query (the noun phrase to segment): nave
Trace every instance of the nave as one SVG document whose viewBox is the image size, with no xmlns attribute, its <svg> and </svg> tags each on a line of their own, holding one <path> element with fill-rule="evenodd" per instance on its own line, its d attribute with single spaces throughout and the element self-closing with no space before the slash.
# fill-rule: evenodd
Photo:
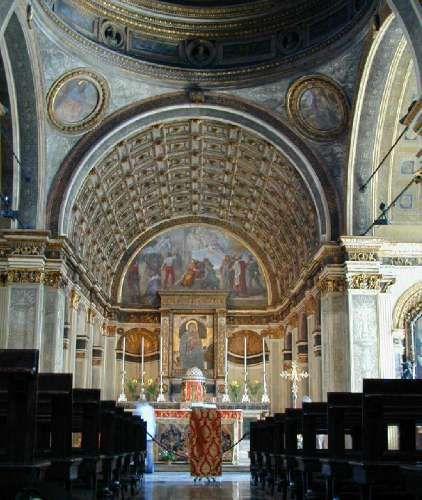
<svg viewBox="0 0 422 500">
<path fill-rule="evenodd" d="M 253 485 L 250 480 L 250 473 L 243 472 L 239 473 L 224 472 L 222 477 L 213 482 L 208 482 L 203 480 L 198 483 L 194 483 L 188 472 L 160 472 L 149 475 L 147 474 L 144 481 L 144 489 L 137 498 L 144 500 L 192 500 L 196 499 L 209 500 L 263 500 L 272 497 Z"/>
</svg>

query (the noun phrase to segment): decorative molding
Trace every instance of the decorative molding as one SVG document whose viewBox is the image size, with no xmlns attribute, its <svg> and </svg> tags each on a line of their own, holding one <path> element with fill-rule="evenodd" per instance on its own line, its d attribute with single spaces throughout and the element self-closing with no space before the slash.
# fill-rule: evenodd
<svg viewBox="0 0 422 500">
<path fill-rule="evenodd" d="M 353 274 L 348 276 L 347 279 L 348 289 L 372 290 L 381 290 L 381 286 L 382 274 L 371 274 L 361 273 L 359 274 Z"/>
<path fill-rule="evenodd" d="M 46 272 L 45 273 L 44 280 L 44 284 L 47 286 L 59 289 L 64 289 L 68 286 L 68 281 L 66 277 L 59 271 L 48 271 Z"/>
<path fill-rule="evenodd" d="M 183 291 L 158 291 L 161 298 L 161 310 L 172 309 L 189 309 L 193 307 L 200 309 L 226 309 L 226 307 L 228 292 L 208 291 L 210 292 L 200 291 L 187 292 Z"/>
<path fill-rule="evenodd" d="M 317 286 L 321 293 L 322 294 L 338 292 L 344 292 L 346 289 L 346 279 L 342 276 L 336 276 L 334 277 L 328 277 L 318 281 Z"/>
<path fill-rule="evenodd" d="M 27 269 L 15 269 L 7 271 L 7 282 L 11 284 L 17 284 L 15 283 L 24 284 L 28 283 L 33 284 L 42 284 L 44 281 L 44 271 Z"/>
<path fill-rule="evenodd" d="M 70 305 L 72 309 L 77 310 L 78 310 L 80 302 L 80 298 L 81 298 L 79 294 L 76 290 L 72 289 L 70 299 Z"/>
<path fill-rule="evenodd" d="M 62 132 L 74 134 L 79 134 L 95 127 L 99 125 L 105 114 L 108 105 L 110 92 L 107 82 L 103 77 L 96 73 L 85 68 L 78 68 L 66 73 L 54 82 L 47 95 L 47 108 L 49 118 L 52 124 Z M 64 88 L 74 81 L 79 84 L 84 81 L 91 85 L 97 91 L 97 102 L 91 112 L 86 116 L 75 122 L 66 122 L 59 118 L 58 114 L 59 110 L 58 106 L 65 104 L 65 98 L 59 95 L 65 91 Z M 58 104 L 58 96 L 62 97 L 62 103 Z"/>
</svg>

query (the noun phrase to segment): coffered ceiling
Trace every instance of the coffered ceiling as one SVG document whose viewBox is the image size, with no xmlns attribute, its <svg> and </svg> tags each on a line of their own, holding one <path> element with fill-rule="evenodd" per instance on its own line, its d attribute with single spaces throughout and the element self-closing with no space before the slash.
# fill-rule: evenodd
<svg viewBox="0 0 422 500">
<path fill-rule="evenodd" d="M 279 300 L 298 275 L 303 265 L 319 244 L 319 223 L 314 203 L 300 175 L 278 149 L 252 132 L 235 125 L 210 119 L 186 119 L 152 126 L 117 144 L 107 156 L 97 163 L 86 178 L 73 205 L 70 238 L 81 258 L 105 291 L 109 292 L 117 266 L 130 247 L 138 249 L 164 226 L 202 221 L 222 227 L 243 239 L 260 259 L 266 269 L 271 286 L 274 301 Z"/>
</svg>

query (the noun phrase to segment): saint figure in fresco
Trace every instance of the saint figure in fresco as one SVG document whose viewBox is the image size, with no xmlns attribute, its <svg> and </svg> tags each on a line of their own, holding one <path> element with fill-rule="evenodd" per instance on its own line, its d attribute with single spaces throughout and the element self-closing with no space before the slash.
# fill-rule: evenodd
<svg viewBox="0 0 422 500">
<path fill-rule="evenodd" d="M 175 261 L 176 257 L 169 252 L 165 258 L 162 266 L 162 270 L 164 275 L 164 288 L 168 288 L 170 286 L 174 285 L 175 281 Z"/>
<path fill-rule="evenodd" d="M 196 280 L 199 276 L 200 272 L 199 266 L 199 262 L 195 260 L 192 260 L 182 278 L 181 283 L 182 286 L 187 288 L 191 288 L 194 284 Z"/>
<path fill-rule="evenodd" d="M 186 323 L 185 329 L 180 338 L 180 358 L 181 368 L 185 370 L 190 368 L 197 367 L 203 370 L 204 368 L 204 355 L 202 341 L 200 337 L 197 321 L 191 320 Z"/>
<path fill-rule="evenodd" d="M 247 291 L 246 282 L 246 262 L 239 256 L 235 261 L 233 265 L 234 275 L 234 281 L 233 288 L 235 292 L 239 295 L 245 295 Z"/>
</svg>

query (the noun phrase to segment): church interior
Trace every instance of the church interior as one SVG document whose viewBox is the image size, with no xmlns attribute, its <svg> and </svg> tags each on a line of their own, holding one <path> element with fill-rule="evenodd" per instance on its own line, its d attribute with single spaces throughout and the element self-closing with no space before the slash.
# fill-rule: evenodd
<svg viewBox="0 0 422 500">
<path fill-rule="evenodd" d="M 0 0 L 0 498 L 5 500 L 160 499 L 176 499 L 415 500 L 422 496 L 422 4 L 416 0 Z"/>
</svg>

